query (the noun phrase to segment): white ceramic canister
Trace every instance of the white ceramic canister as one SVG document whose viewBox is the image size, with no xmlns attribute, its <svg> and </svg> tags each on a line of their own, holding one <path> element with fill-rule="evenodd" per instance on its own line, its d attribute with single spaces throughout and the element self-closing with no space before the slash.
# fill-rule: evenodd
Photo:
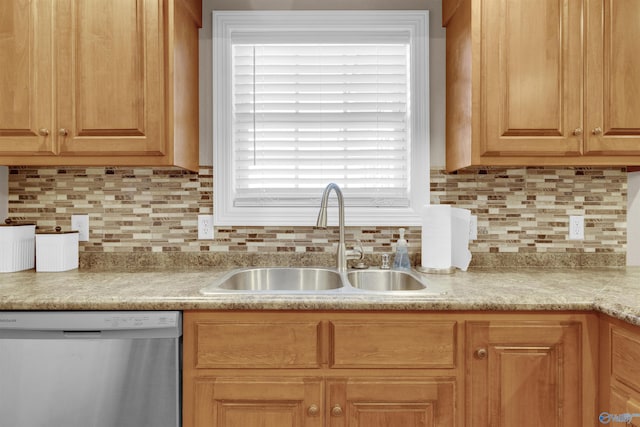
<svg viewBox="0 0 640 427">
<path fill-rule="evenodd" d="M 0 272 L 15 272 L 34 268 L 35 256 L 35 224 L 31 223 L 16 223 L 7 219 L 4 224 L 0 224 Z"/>
<path fill-rule="evenodd" d="M 39 231 L 36 235 L 36 272 L 55 272 L 66 271 L 78 268 L 78 255 L 79 235 L 78 231 L 61 231 L 60 227 L 56 227 L 56 230 L 46 231 Z"/>
</svg>

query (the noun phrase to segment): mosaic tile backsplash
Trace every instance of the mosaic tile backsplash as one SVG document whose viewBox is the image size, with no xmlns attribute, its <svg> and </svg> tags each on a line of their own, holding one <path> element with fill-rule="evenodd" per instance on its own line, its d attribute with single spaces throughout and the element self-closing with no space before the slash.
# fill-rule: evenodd
<svg viewBox="0 0 640 427">
<path fill-rule="evenodd" d="M 197 174 L 173 168 L 145 168 L 77 167 L 55 168 L 11 167 L 9 177 L 9 214 L 12 219 L 35 221 L 39 228 L 70 227 L 71 214 L 90 214 L 90 241 L 80 243 L 80 253 L 212 253 L 245 254 L 256 253 L 291 254 L 332 252 L 337 238 L 337 227 L 321 230 L 310 227 L 219 227 L 213 241 L 197 240 L 197 214 L 212 214 L 213 170 L 204 165 Z M 431 170 L 431 201 L 469 209 L 478 217 L 478 239 L 469 244 L 475 259 L 484 254 L 533 254 L 551 256 L 563 254 L 613 254 L 623 259 L 626 249 L 626 221 L 627 175 L 625 169 L 573 168 L 489 168 L 450 174 L 438 169 Z M 346 227 L 348 242 L 360 240 L 367 254 L 374 255 L 392 252 L 398 227 Z M 585 215 L 585 240 L 567 240 L 568 215 Z M 420 250 L 420 227 L 408 227 L 409 250 L 415 258 Z"/>
</svg>

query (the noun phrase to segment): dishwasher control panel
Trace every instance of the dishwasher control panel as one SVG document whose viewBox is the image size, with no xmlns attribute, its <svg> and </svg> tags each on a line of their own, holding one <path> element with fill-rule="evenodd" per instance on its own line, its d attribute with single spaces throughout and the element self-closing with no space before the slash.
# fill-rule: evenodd
<svg viewBox="0 0 640 427">
<path fill-rule="evenodd" d="M 6 311 L 0 313 L 0 329 L 39 330 L 43 331 L 50 330 L 80 331 L 85 330 L 95 331 L 114 330 L 145 330 L 173 328 L 180 327 L 180 311 L 72 311 L 58 312 L 46 311 L 42 312 Z"/>
</svg>

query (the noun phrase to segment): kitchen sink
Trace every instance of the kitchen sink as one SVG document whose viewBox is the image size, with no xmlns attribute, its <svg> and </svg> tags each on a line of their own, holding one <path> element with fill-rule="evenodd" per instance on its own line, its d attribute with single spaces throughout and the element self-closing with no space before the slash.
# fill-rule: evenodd
<svg viewBox="0 0 640 427">
<path fill-rule="evenodd" d="M 227 295 L 231 294 L 254 295 L 267 295 L 271 294 L 286 295 L 352 295 L 362 295 L 368 293 L 395 295 L 418 295 L 432 297 L 446 295 L 447 291 L 427 285 L 420 276 L 412 271 L 398 270 L 369 269 L 365 270 L 349 270 L 345 273 L 340 273 L 337 269 L 317 267 L 253 267 L 236 269 L 225 274 L 213 283 L 199 291 L 205 295 Z"/>
<path fill-rule="evenodd" d="M 340 289 L 345 286 L 341 276 L 338 271 L 327 268 L 262 267 L 258 268 L 246 268 L 234 270 L 227 274 L 211 285 L 201 289 L 202 294 L 216 294 L 225 293 L 230 291 L 258 293 L 281 292 L 316 292 Z"/>
<path fill-rule="evenodd" d="M 425 290 L 426 286 L 419 277 L 409 271 L 399 270 L 352 270 L 347 273 L 348 280 L 353 287 L 361 290 L 378 291 L 418 291 Z"/>
</svg>

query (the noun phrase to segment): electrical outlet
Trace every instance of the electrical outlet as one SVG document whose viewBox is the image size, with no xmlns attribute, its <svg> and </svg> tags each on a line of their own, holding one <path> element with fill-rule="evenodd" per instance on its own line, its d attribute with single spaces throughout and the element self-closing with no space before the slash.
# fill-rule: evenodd
<svg viewBox="0 0 640 427">
<path fill-rule="evenodd" d="M 89 241 L 89 214 L 83 214 L 81 215 L 71 215 L 71 229 L 80 232 L 78 237 L 79 241 Z"/>
<path fill-rule="evenodd" d="M 584 240 L 584 216 L 569 216 L 569 240 Z"/>
<path fill-rule="evenodd" d="M 214 240 L 213 215 L 198 215 L 198 240 Z"/>
<path fill-rule="evenodd" d="M 476 215 L 472 215 L 470 216 L 469 229 L 469 241 L 477 240 L 478 236 L 477 229 L 477 217 Z"/>
</svg>

